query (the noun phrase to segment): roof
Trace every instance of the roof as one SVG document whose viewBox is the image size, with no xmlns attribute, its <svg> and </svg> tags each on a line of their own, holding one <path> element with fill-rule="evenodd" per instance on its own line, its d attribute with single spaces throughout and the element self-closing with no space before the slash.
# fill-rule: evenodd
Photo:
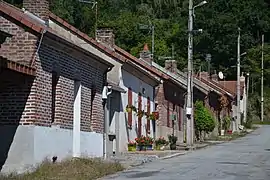
<svg viewBox="0 0 270 180">
<path fill-rule="evenodd" d="M 237 93 L 237 81 L 219 81 L 219 84 L 225 88 L 232 92 L 236 95 Z M 243 94 L 244 84 L 245 86 L 244 82 L 240 82 L 240 87 L 241 95 L 243 95 Z"/>
<path fill-rule="evenodd" d="M 212 88 L 213 91 L 217 91 L 222 94 L 225 94 L 231 97 L 232 98 L 234 98 L 235 94 L 229 90 L 227 89 L 223 86 L 218 83 L 208 79 L 203 78 L 199 79 L 204 83 L 208 85 L 208 86 Z"/>
<path fill-rule="evenodd" d="M 114 48 L 115 50 L 108 48 L 90 37 L 86 34 L 82 32 L 64 20 L 52 13 L 50 13 L 50 18 L 57 22 L 75 34 L 86 41 L 93 45 L 97 47 L 101 50 L 105 52 L 109 55 L 123 62 L 124 63 L 125 62 L 130 64 L 133 65 L 130 61 L 137 64 L 138 65 L 152 73 L 160 77 L 162 77 L 166 79 L 170 78 L 165 74 L 148 64 L 131 55 L 131 54 L 126 51 L 115 45 Z"/>
<path fill-rule="evenodd" d="M 53 35 L 70 43 L 71 42 L 55 31 L 45 25 L 23 13 L 23 11 L 22 10 L 11 5 L 2 1 L 0 3 L 0 10 L 2 15 L 2 13 L 12 18 L 17 21 L 23 25 L 40 34 L 44 33 L 45 32 Z M 103 51 L 107 52 L 111 51 L 110 50 L 103 47 L 103 46 L 96 42 L 94 42 L 94 45 L 100 49 L 103 49 Z M 102 63 L 112 67 L 114 65 L 110 63 L 102 60 Z M 110 55 L 115 56 L 113 57 L 118 58 L 120 57 L 115 54 L 117 53 L 110 52 Z M 80 47 L 75 44 L 73 45 L 81 49 L 81 47 Z M 90 40 L 93 41 L 95 40 Z"/>
</svg>

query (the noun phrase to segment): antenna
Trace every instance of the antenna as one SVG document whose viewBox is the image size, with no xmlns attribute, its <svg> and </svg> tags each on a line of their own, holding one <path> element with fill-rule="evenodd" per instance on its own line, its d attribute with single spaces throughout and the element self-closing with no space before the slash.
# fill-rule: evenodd
<svg viewBox="0 0 270 180">
<path fill-rule="evenodd" d="M 225 78 L 224 77 L 223 73 L 221 71 L 218 73 L 218 77 L 221 79 Z"/>
<path fill-rule="evenodd" d="M 93 4 L 91 8 L 92 10 L 95 6 L 95 20 L 96 18 L 95 27 L 95 39 L 97 39 L 97 29 L 98 15 L 98 2 L 96 1 L 92 1 L 82 0 L 78 0 L 79 2 L 84 3 Z"/>
</svg>

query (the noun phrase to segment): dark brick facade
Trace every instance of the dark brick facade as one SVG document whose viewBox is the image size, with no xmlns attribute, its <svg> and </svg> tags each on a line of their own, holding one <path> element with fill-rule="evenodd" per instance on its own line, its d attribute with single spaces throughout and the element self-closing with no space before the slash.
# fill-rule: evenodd
<svg viewBox="0 0 270 180">
<path fill-rule="evenodd" d="M 62 128 L 72 129 L 73 121 L 74 82 L 78 78 L 81 82 L 82 88 L 81 130 L 86 131 L 90 131 L 103 132 L 103 112 L 101 95 L 103 86 L 104 74 L 107 69 L 107 66 L 62 43 L 57 43 L 56 39 L 53 40 L 45 34 L 37 56 L 35 56 L 39 41 L 40 35 L 33 34 L 32 32 L 27 30 L 20 24 L 16 24 L 6 17 L 0 17 L 1 30 L 9 33 L 13 35 L 11 38 L 7 38 L 5 42 L 1 45 L 0 54 L 7 59 L 30 65 L 35 58 L 36 76 L 33 80 L 29 77 L 22 78 L 23 75 L 12 75 L 16 72 L 4 72 L 10 79 L 5 79 L 1 73 L 0 99 L 1 99 L 0 109 L 1 124 L 23 124 L 27 125 L 30 124 L 44 126 L 58 125 Z M 59 76 L 56 86 L 55 97 L 55 116 L 53 124 L 52 121 L 52 72 L 56 70 Z M 20 116 L 11 112 L 17 112 L 21 114 Z"/>
</svg>

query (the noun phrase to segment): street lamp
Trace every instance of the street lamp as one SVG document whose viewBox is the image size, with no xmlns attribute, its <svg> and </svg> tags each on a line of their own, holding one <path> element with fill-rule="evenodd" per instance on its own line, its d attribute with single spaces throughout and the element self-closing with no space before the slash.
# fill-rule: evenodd
<svg viewBox="0 0 270 180">
<path fill-rule="evenodd" d="M 192 97 L 193 89 L 193 66 L 192 68 L 193 60 L 193 32 L 194 34 L 193 25 L 193 19 L 195 14 L 194 12 L 195 8 L 196 8 L 203 5 L 207 3 L 207 1 L 203 1 L 200 3 L 194 6 L 193 5 L 193 0 L 189 0 L 189 10 L 188 29 L 188 68 L 187 87 L 187 104 L 186 108 L 187 124 L 187 145 L 191 146 L 192 144 L 193 146 L 193 131 L 194 126 L 193 111 L 193 95 Z M 198 31 L 201 32 L 202 30 Z"/>
</svg>

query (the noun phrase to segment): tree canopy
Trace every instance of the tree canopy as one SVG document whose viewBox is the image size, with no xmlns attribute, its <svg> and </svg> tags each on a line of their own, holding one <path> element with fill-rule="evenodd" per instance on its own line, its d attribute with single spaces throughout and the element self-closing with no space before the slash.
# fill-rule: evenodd
<svg viewBox="0 0 270 180">
<path fill-rule="evenodd" d="M 260 73 L 261 35 L 265 34 L 265 86 L 270 88 L 270 58 L 269 60 L 270 49 L 268 44 L 270 40 L 270 0 L 209 0 L 207 4 L 195 9 L 194 29 L 203 29 L 202 34 L 197 34 L 194 38 L 194 64 L 195 72 L 199 70 L 207 70 L 206 54 L 211 54 L 211 70 L 223 71 L 227 79 L 236 79 L 236 68 L 231 67 L 236 65 L 238 27 L 241 27 L 241 53 L 248 52 L 247 56 L 241 57 L 241 70 L 244 72 L 250 71 L 251 76 L 255 82 L 255 93 L 259 91 Z M 164 60 L 158 57 L 165 56 L 173 56 L 178 63 L 178 67 L 181 71 L 187 66 L 187 31 L 188 9 L 188 0 L 142 0 L 138 1 L 130 0 L 97 0 L 98 4 L 98 27 L 109 27 L 113 29 L 116 37 L 116 44 L 137 57 L 145 42 L 151 45 L 151 33 L 147 30 L 142 30 L 138 28 L 140 24 L 147 24 L 152 23 L 155 27 L 155 61 L 164 66 Z M 50 0 L 50 10 L 90 36 L 94 36 L 96 18 L 95 17 L 95 8 L 92 8 L 93 4 L 79 2 L 79 0 Z M 4 0 L 21 7 L 22 0 Z M 200 0 L 194 0 L 194 4 L 200 3 Z M 174 47 L 174 54 L 172 54 L 172 44 Z"/>
</svg>

